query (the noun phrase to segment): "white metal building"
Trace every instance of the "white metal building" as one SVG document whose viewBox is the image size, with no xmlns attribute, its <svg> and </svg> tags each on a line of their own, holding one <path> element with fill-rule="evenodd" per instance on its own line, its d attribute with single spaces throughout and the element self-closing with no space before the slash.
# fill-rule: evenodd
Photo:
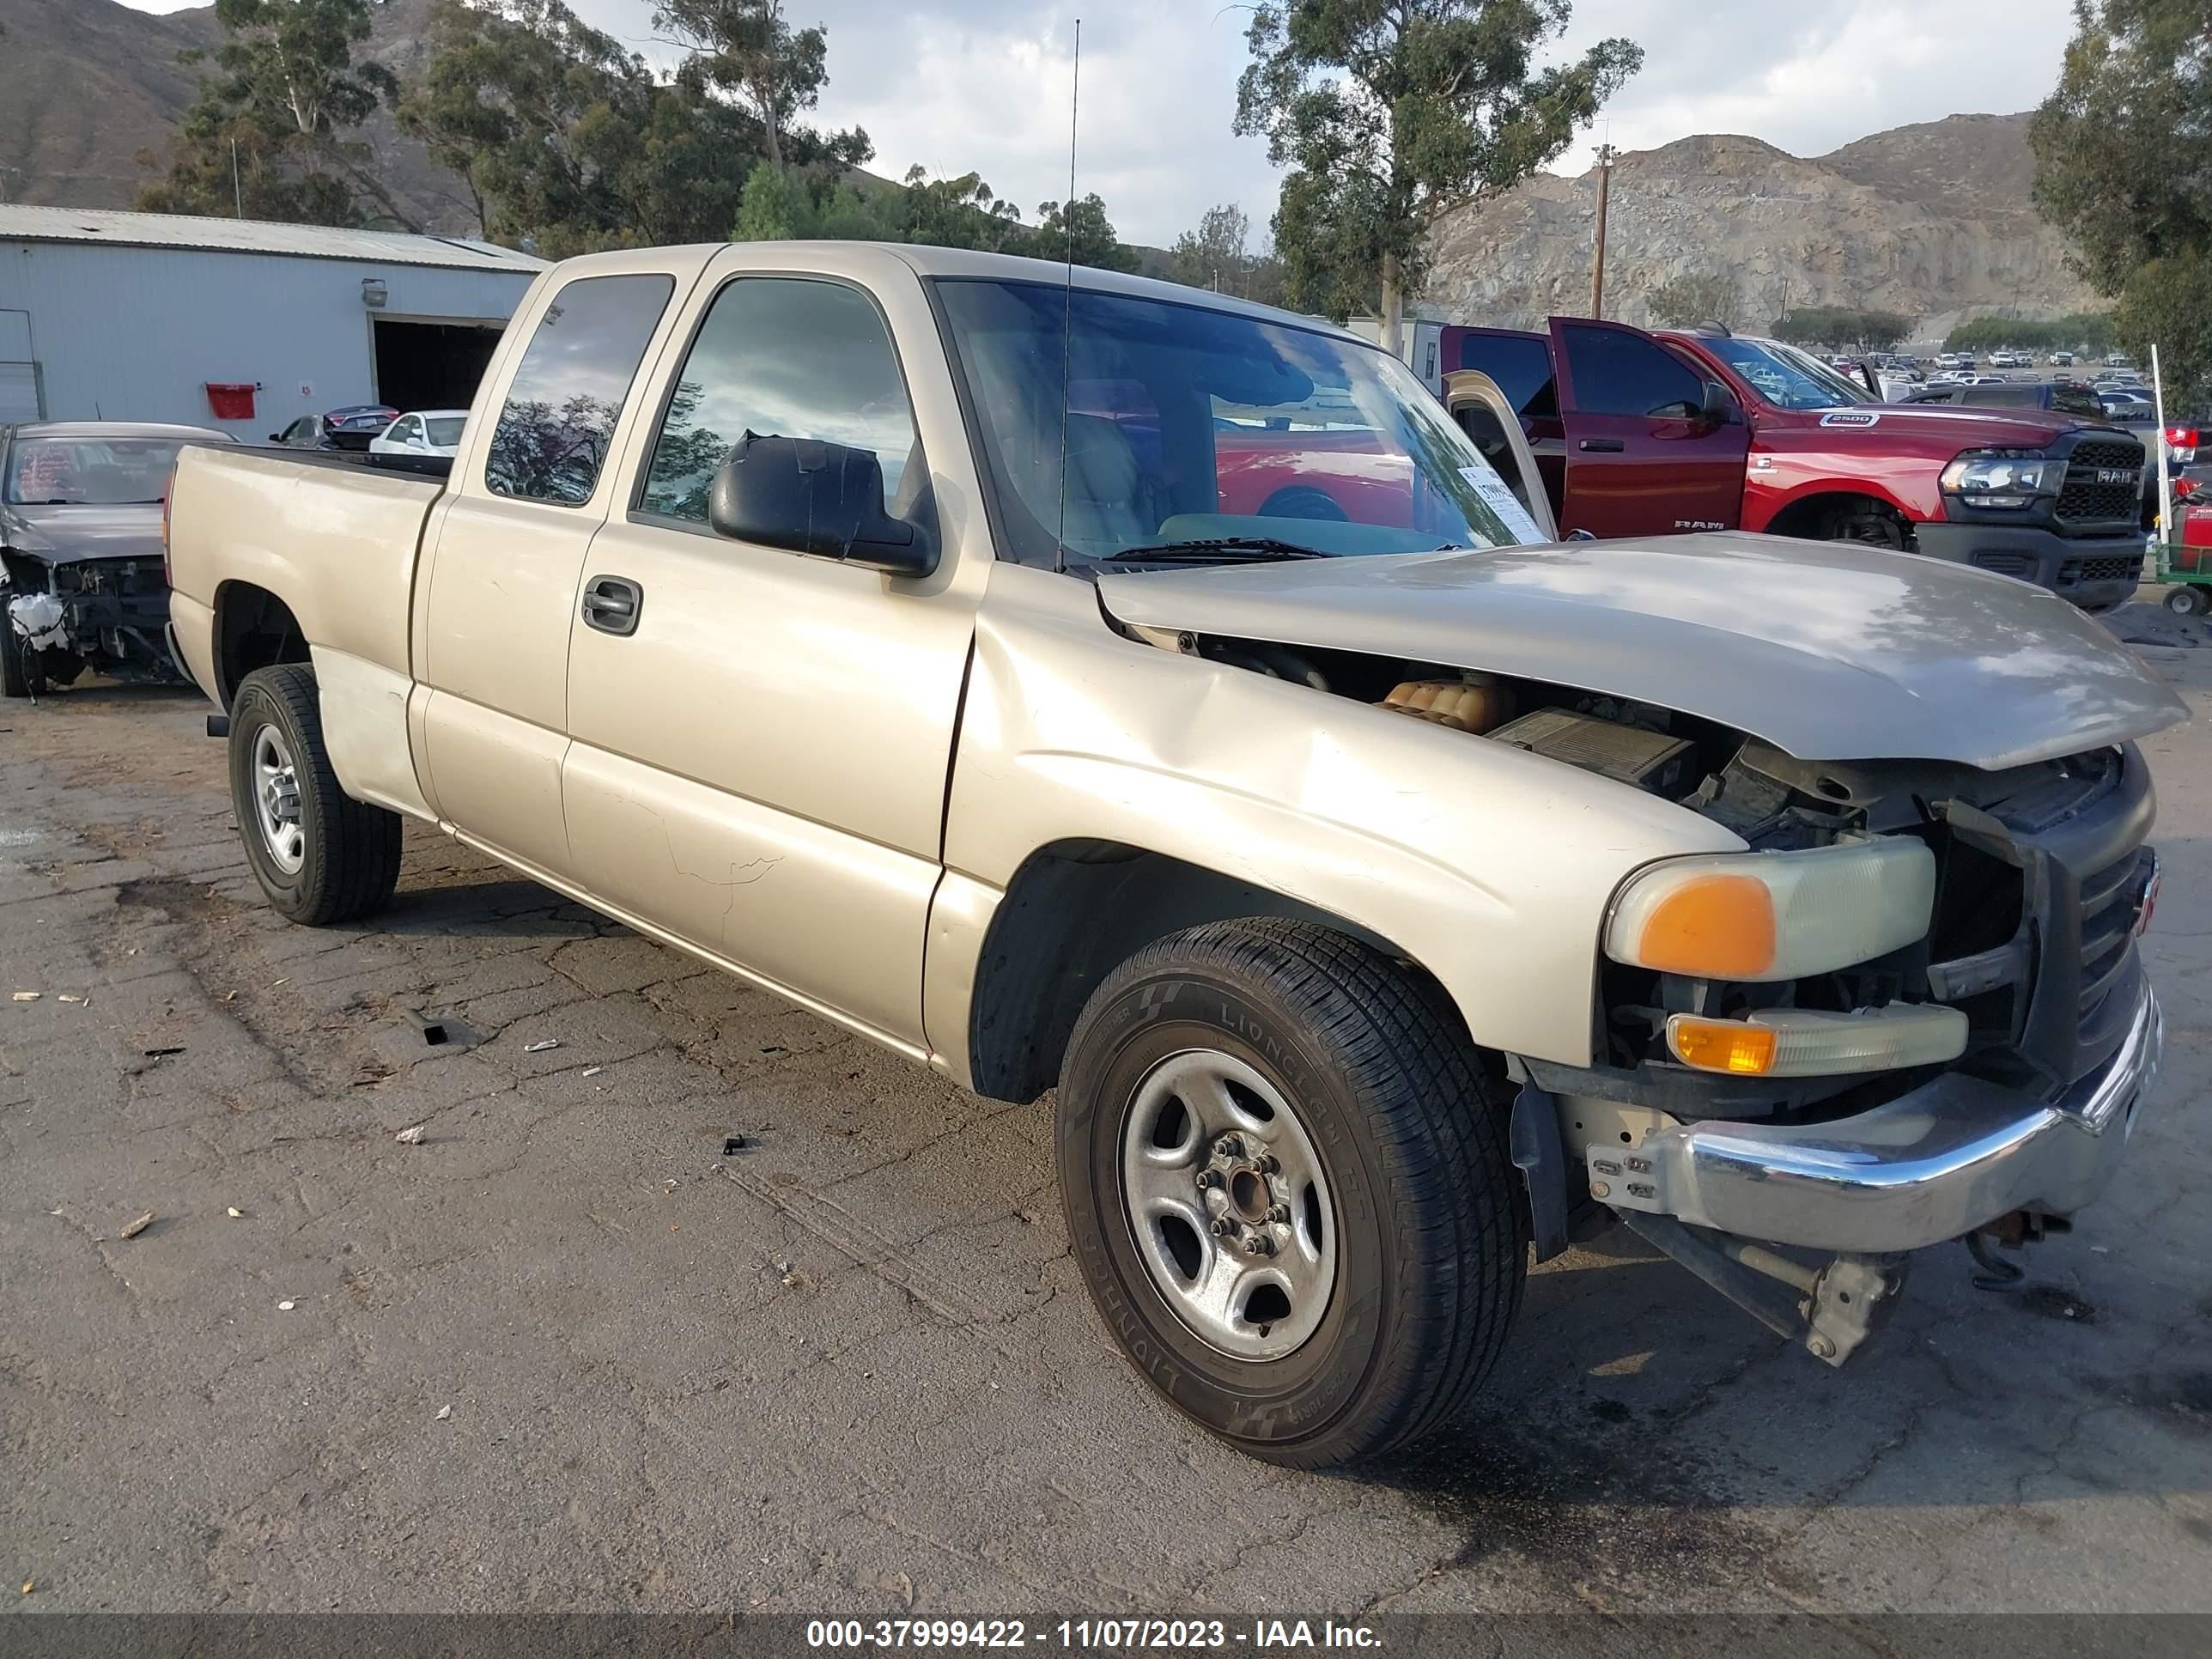
<svg viewBox="0 0 2212 1659">
<path fill-rule="evenodd" d="M 486 243 L 459 239 L 200 217 L 0 204 L 0 422 L 33 419 L 123 419 L 217 425 L 251 442 L 264 440 L 298 416 L 380 401 L 402 409 L 466 406 L 501 331 L 544 261 Z"/>
</svg>

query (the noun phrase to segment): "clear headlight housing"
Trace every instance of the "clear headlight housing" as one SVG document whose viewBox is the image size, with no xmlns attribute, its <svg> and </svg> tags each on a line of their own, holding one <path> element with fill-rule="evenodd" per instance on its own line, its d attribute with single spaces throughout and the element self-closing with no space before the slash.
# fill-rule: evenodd
<svg viewBox="0 0 2212 1659">
<path fill-rule="evenodd" d="M 1883 836 L 1843 841 L 1828 847 L 1786 852 L 1753 852 L 1669 860 L 1642 872 L 1623 887 L 1608 917 L 1604 949 L 1614 961 L 1664 972 L 1739 982 L 1778 982 L 1828 972 L 1887 954 L 1924 936 L 1929 926 L 1936 880 L 1935 856 L 1924 843 L 1907 837 Z"/>
<path fill-rule="evenodd" d="M 1948 465 L 1940 477 L 1943 491 L 1971 507 L 1998 508 L 2026 507 L 2039 495 L 2054 495 L 2063 487 L 2067 463 L 2033 449 L 1993 449 L 1966 452 Z"/>
</svg>

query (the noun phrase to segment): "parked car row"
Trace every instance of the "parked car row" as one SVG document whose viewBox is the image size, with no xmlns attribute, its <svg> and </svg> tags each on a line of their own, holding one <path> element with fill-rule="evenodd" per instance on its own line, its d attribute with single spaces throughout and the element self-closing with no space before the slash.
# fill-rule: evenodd
<svg viewBox="0 0 2212 1659">
<path fill-rule="evenodd" d="M 404 412 L 382 405 L 358 405 L 300 417 L 269 437 L 270 442 L 289 447 L 392 455 L 439 456 L 449 459 L 455 453 L 468 410 L 449 409 Z"/>
</svg>

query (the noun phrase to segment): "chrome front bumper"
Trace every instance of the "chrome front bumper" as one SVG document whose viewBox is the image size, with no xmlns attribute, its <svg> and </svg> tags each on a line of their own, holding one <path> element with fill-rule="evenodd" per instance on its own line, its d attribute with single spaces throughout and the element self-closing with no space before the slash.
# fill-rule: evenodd
<svg viewBox="0 0 2212 1659">
<path fill-rule="evenodd" d="M 2065 1216 L 2093 1200 L 2112 1177 L 2157 1066 L 2163 1033 L 2158 1003 L 2146 983 L 2123 1043 L 2102 1066 L 2076 1082 L 2054 1103 L 1960 1074 L 1945 1075 L 1894 1101 L 1852 1117 L 1807 1127 L 1711 1121 L 1656 1131 L 1633 1149 L 1589 1147 L 1585 1157 L 1593 1193 L 1615 1208 L 1662 1215 L 1742 1237 L 1838 1252 L 1895 1253 L 1954 1239 L 2018 1208 Z"/>
</svg>

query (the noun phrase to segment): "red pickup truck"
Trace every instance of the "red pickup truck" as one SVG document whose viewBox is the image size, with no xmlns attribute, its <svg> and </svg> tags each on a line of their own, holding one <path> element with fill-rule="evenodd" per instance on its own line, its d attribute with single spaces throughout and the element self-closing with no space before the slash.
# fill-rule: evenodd
<svg viewBox="0 0 2212 1659">
<path fill-rule="evenodd" d="M 2127 601 L 2139 582 L 2144 555 L 2143 443 L 2135 434 L 2103 422 L 2057 411 L 1882 404 L 1850 378 L 1796 348 L 1713 327 L 1650 332 L 1611 322 L 1555 317 L 1545 332 L 1430 324 L 1415 337 L 1413 367 L 1441 393 L 1443 376 L 1462 368 L 1485 372 L 1518 412 L 1562 534 L 1586 532 L 1601 538 L 1738 528 L 1817 539 L 1852 539 L 1976 566 L 2038 583 L 2094 611 Z"/>
</svg>

